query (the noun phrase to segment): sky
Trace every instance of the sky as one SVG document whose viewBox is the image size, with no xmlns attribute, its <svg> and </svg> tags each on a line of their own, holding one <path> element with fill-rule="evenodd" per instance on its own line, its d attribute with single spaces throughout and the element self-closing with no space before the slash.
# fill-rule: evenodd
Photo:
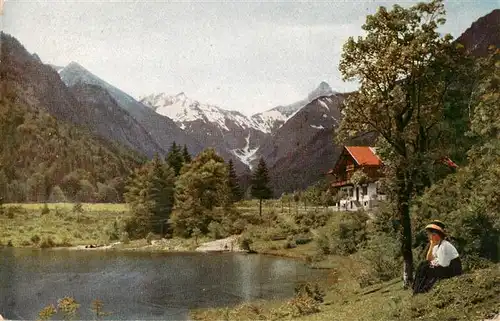
<svg viewBox="0 0 500 321">
<path fill-rule="evenodd" d="M 373 14 L 380 5 L 391 7 L 395 2 L 407 7 L 416 1 L 382 1 L 338 0 L 309 2 L 203 1 L 183 2 L 149 1 L 33 1 L 4 0 L 3 30 L 15 37 L 31 52 L 39 55 L 43 62 L 63 66 L 74 60 L 99 77 L 137 98 L 154 93 L 176 94 L 183 91 L 190 98 L 231 110 L 237 110 L 248 115 L 303 99 L 324 80 L 336 91 L 344 92 L 356 89 L 356 84 L 343 82 L 338 67 L 343 44 L 349 36 L 362 35 L 361 27 L 368 14 Z M 457 37 L 480 17 L 500 7 L 498 0 L 456 1 L 447 0 L 444 5 L 447 11 L 447 24 L 440 30 Z"/>
</svg>

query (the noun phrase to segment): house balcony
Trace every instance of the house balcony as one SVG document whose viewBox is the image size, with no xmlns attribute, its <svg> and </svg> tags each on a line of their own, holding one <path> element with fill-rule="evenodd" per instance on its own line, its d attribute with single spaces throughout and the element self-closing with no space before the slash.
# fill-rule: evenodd
<svg viewBox="0 0 500 321">
<path fill-rule="evenodd" d="M 337 180 L 331 183 L 332 188 L 333 187 L 340 187 L 348 185 L 352 185 L 352 183 L 348 180 Z"/>
</svg>

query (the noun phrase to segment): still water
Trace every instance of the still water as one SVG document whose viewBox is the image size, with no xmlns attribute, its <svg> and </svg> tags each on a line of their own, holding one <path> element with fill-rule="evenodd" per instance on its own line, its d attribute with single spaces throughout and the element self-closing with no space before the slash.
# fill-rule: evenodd
<svg viewBox="0 0 500 321">
<path fill-rule="evenodd" d="M 93 319 L 89 304 L 96 298 L 104 302 L 104 310 L 114 313 L 106 319 L 119 320 L 132 319 L 151 320 L 187 320 L 189 309 L 204 307 L 215 307 L 232 305 L 261 298 L 282 298 L 293 295 L 294 287 L 298 282 L 322 279 L 324 275 L 323 271 L 309 269 L 302 263 L 294 260 L 258 255 L 238 254 L 154 253 L 54 250 L 20 249 L 0 249 L 0 312 L 5 318 L 18 319 L 36 319 L 40 310 L 50 303 L 57 304 L 57 299 L 66 296 L 74 297 L 81 306 L 79 319 Z"/>
</svg>

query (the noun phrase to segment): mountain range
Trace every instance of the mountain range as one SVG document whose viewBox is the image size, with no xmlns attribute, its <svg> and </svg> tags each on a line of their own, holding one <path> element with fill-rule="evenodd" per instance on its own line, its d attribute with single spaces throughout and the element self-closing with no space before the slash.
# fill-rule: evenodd
<svg viewBox="0 0 500 321">
<path fill-rule="evenodd" d="M 165 155 L 173 142 L 186 146 L 191 154 L 196 154 L 205 148 L 212 147 L 227 160 L 232 159 L 243 182 L 247 182 L 252 168 L 260 157 L 264 158 L 270 169 L 271 182 L 276 195 L 305 187 L 322 178 L 338 156 L 341 148 L 333 143 L 332 131 L 339 123 L 341 117 L 340 108 L 348 94 L 335 92 L 326 82 L 322 82 L 303 99 L 293 104 L 275 107 L 263 112 L 248 116 L 239 112 L 200 102 L 182 92 L 176 94 L 156 93 L 136 99 L 92 73 L 76 62 L 63 66 L 45 65 L 36 54 L 31 54 L 14 38 L 2 33 L 2 63 L 6 64 L 5 74 L 16 81 L 9 83 L 15 87 L 22 101 L 32 107 L 42 109 L 60 120 L 88 128 L 94 134 L 150 157 L 156 154 Z M 489 45 L 500 47 L 499 21 L 500 10 L 495 10 L 488 15 L 478 20 L 456 40 L 476 55 L 484 55 Z M 362 138 L 360 144 L 371 142 Z"/>
</svg>

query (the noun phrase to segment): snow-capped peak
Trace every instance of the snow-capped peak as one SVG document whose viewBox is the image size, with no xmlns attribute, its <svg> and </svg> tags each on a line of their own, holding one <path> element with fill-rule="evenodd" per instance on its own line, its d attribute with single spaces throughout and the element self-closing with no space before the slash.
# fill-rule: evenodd
<svg viewBox="0 0 500 321">
<path fill-rule="evenodd" d="M 185 126 L 187 122 L 202 121 L 217 124 L 219 128 L 226 131 L 230 130 L 227 126 L 227 122 L 233 122 L 239 126 L 245 128 L 249 128 L 254 127 L 250 119 L 238 112 L 225 110 L 216 106 L 208 104 L 202 104 L 195 100 L 190 99 L 184 92 L 173 95 L 168 95 L 164 93 L 150 95 L 141 99 L 142 103 L 152 108 L 158 113 L 170 118 L 179 124 Z"/>
<path fill-rule="evenodd" d="M 291 118 L 299 111 L 309 103 L 319 97 L 332 95 L 336 93 L 329 85 L 329 84 L 323 81 L 319 85 L 316 89 L 309 93 L 308 98 L 285 106 L 278 106 L 264 112 L 252 115 L 252 120 L 259 124 L 261 130 L 265 132 L 271 132 L 282 126 L 287 120 Z"/>
</svg>

